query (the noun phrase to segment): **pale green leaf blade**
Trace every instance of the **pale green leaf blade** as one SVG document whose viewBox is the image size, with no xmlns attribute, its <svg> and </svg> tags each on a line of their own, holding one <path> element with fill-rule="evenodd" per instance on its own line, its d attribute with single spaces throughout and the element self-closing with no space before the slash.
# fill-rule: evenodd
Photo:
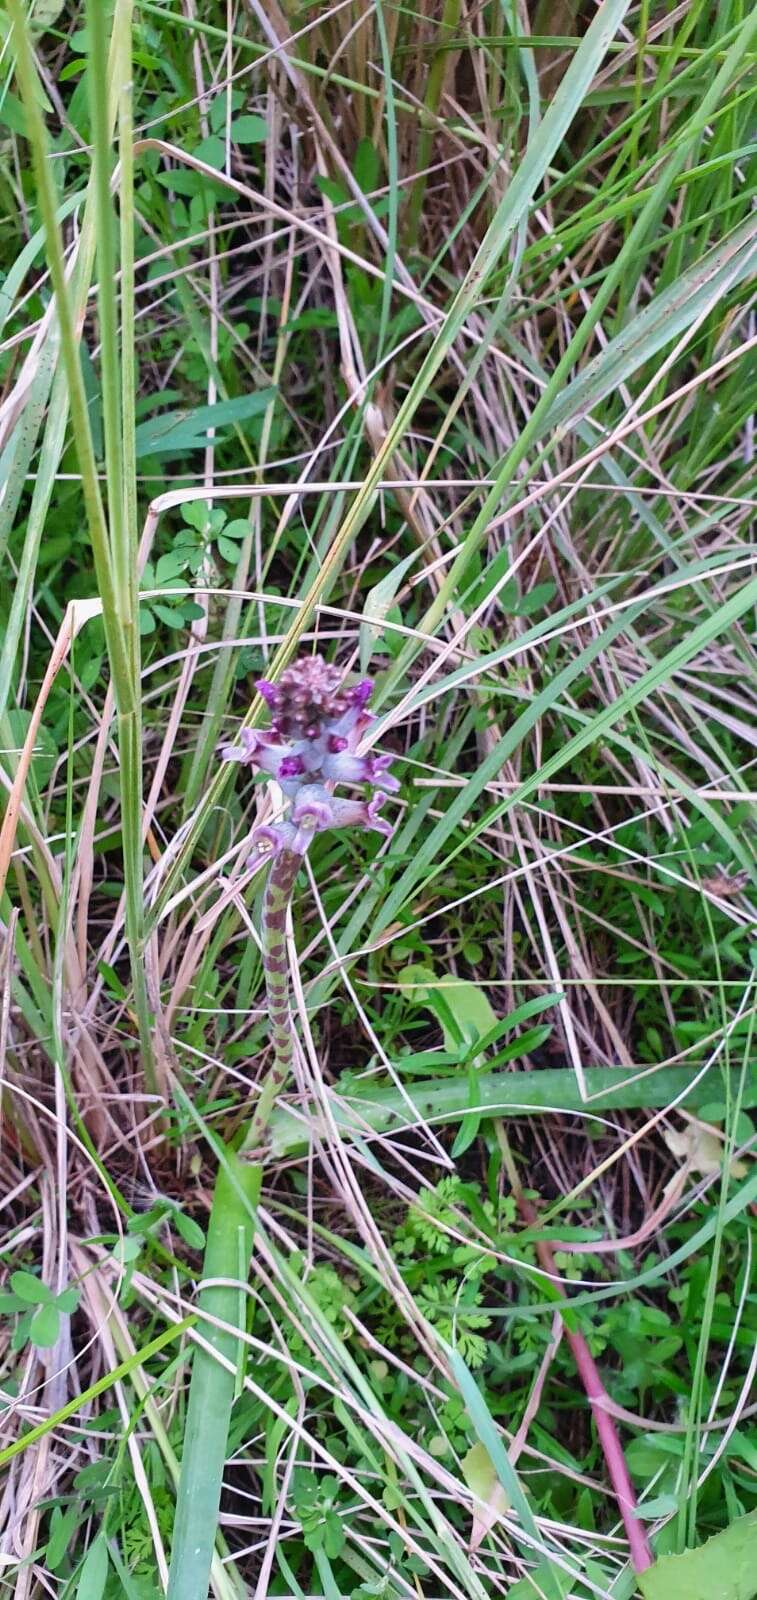
<svg viewBox="0 0 757 1600">
<path fill-rule="evenodd" d="M 757 1511 L 753 1511 L 710 1539 L 700 1547 L 675 1555 L 662 1556 L 637 1580 L 645 1600 L 752 1600 L 757 1593 Z"/>
</svg>

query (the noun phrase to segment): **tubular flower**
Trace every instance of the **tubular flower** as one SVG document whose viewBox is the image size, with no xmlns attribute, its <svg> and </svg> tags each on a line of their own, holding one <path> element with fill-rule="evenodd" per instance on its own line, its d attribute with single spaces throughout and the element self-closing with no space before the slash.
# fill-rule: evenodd
<svg viewBox="0 0 757 1600">
<path fill-rule="evenodd" d="M 290 803 L 284 820 L 273 826 L 260 828 L 254 837 L 255 845 L 268 844 L 275 853 L 285 850 L 304 856 L 314 833 L 337 827 L 363 827 L 391 836 L 392 824 L 378 814 L 386 794 L 397 792 L 400 784 L 390 771 L 391 757 L 373 754 L 357 755 L 358 742 L 373 718 L 366 708 L 373 686 L 368 678 L 346 687 L 340 670 L 314 655 L 295 662 L 286 669 L 276 684 L 261 679 L 255 686 L 272 713 L 269 730 L 242 729 L 238 744 L 221 747 L 222 759 L 254 767 L 274 776 Z M 333 795 L 335 785 L 368 786 L 369 798 L 341 799 Z"/>
</svg>

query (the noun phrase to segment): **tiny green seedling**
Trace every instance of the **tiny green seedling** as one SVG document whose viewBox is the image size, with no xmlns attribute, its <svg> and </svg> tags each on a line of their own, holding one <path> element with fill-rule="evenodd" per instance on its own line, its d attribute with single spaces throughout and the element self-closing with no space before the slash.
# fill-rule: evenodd
<svg viewBox="0 0 757 1600">
<path fill-rule="evenodd" d="M 42 1349 L 53 1348 L 59 1337 L 61 1316 L 69 1315 L 77 1309 L 80 1297 L 79 1287 L 71 1286 L 56 1294 L 30 1271 L 18 1270 L 10 1275 L 11 1292 L 0 1293 L 0 1315 L 18 1315 L 18 1320 L 10 1344 L 14 1351 L 20 1350 L 28 1343 Z"/>
</svg>

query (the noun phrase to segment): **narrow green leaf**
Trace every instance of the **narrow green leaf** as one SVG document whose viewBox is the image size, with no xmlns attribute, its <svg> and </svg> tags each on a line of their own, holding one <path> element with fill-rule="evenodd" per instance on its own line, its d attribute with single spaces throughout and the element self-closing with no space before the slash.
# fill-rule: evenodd
<svg viewBox="0 0 757 1600">
<path fill-rule="evenodd" d="M 414 551 L 393 566 L 390 570 L 367 594 L 363 609 L 363 620 L 360 627 L 360 670 L 365 673 L 369 666 L 371 658 L 381 637 L 383 623 L 393 603 L 404 576 L 418 559 L 418 552 Z"/>
<path fill-rule="evenodd" d="M 478 1074 L 479 1108 L 484 1115 L 501 1117 L 536 1114 L 549 1110 L 602 1116 L 619 1109 L 658 1108 L 680 1097 L 690 1110 L 713 1095 L 706 1079 L 692 1088 L 690 1067 L 662 1068 L 631 1078 L 620 1069 L 588 1067 L 583 1071 L 588 1100 L 582 1100 L 573 1070 L 546 1068 L 531 1072 L 487 1072 Z M 343 1134 L 352 1131 L 359 1137 L 367 1124 L 377 1133 L 397 1132 L 421 1121 L 443 1124 L 459 1120 L 470 1109 L 468 1084 L 457 1075 L 406 1087 L 403 1095 L 390 1086 L 357 1093 L 354 1084 L 333 1099 L 330 1110 Z M 272 1149 L 277 1158 L 307 1147 L 311 1122 L 306 1122 L 282 1105 L 274 1113 L 271 1125 Z M 743 1101 L 745 1107 L 757 1105 L 757 1081 L 746 1085 Z M 349 1109 L 351 1101 L 355 1107 L 354 1126 Z"/>
<path fill-rule="evenodd" d="M 138 457 L 184 449 L 197 449 L 205 446 L 209 429 L 217 429 L 229 424 L 240 423 L 265 412 L 275 394 L 275 389 L 267 388 L 211 405 L 199 406 L 190 411 L 172 410 L 139 424 L 135 431 L 136 452 Z"/>
<path fill-rule="evenodd" d="M 167 1600 L 198 1600 L 207 1593 L 218 1522 L 218 1513 L 240 1344 L 235 1331 L 246 1314 L 246 1297 L 239 1287 L 240 1263 L 248 1264 L 252 1247 L 253 1217 L 260 1186 L 260 1169 L 227 1152 L 218 1170 L 203 1265 L 203 1277 L 208 1280 L 230 1280 L 201 1290 L 198 1307 L 225 1327 L 202 1321 L 201 1332 L 209 1349 L 197 1346 L 194 1353 L 178 1490 Z"/>
<path fill-rule="evenodd" d="M 478 1439 L 484 1449 L 508 1502 L 529 1539 L 528 1549 L 531 1554 L 536 1550 L 546 1556 L 544 1540 L 539 1531 L 532 1511 L 482 1392 L 458 1352 L 450 1347 L 447 1354 L 455 1380 Z M 546 1600 L 562 1600 L 562 1591 L 547 1557 L 543 1594 Z"/>
<path fill-rule="evenodd" d="M 76 1593 L 78 1600 L 102 1600 L 109 1572 L 109 1558 L 107 1545 L 104 1534 L 100 1533 L 90 1547 L 82 1568 Z"/>
<path fill-rule="evenodd" d="M 751 217 L 685 272 L 667 289 L 658 294 L 582 371 L 574 381 L 566 386 L 549 411 L 544 427 L 562 427 L 584 414 L 621 385 L 637 370 L 694 323 L 705 307 L 718 301 L 731 288 L 753 272 L 757 251 Z"/>
</svg>

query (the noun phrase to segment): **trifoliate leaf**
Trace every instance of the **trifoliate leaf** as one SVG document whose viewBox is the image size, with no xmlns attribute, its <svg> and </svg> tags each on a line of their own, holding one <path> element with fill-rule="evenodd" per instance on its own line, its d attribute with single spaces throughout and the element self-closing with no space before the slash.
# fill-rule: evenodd
<svg viewBox="0 0 757 1600">
<path fill-rule="evenodd" d="M 57 1297 L 55 1302 L 58 1310 L 66 1314 L 71 1314 L 77 1309 L 80 1298 L 80 1289 L 74 1285 L 62 1291 Z"/>
</svg>

